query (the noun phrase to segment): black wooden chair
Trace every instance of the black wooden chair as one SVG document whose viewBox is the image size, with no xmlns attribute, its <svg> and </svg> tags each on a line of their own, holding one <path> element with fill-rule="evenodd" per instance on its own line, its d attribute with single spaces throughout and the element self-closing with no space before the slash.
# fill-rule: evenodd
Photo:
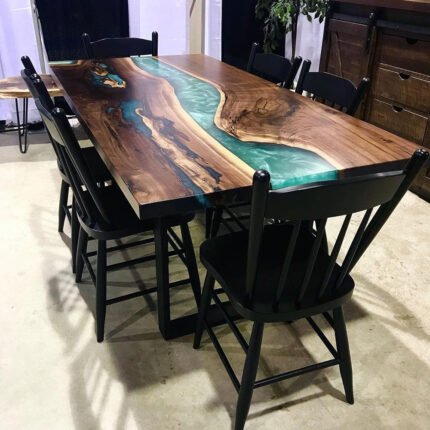
<svg viewBox="0 0 430 430">
<path fill-rule="evenodd" d="M 59 157 L 57 145 L 50 139 L 57 158 L 58 169 L 62 179 L 61 184 L 61 188 L 59 201 L 58 220 L 58 231 L 63 232 L 66 217 L 70 223 L 72 223 L 71 206 L 69 206 L 68 201 L 70 182 L 65 173 L 64 169 L 59 160 Z M 41 96 L 35 86 L 34 81 L 42 82 L 39 76 L 30 69 L 23 69 L 21 72 L 21 76 L 31 93 L 34 99 L 37 99 Z M 53 103 L 44 85 L 43 84 L 42 92 L 46 91 L 45 98 L 50 101 L 47 103 L 53 108 Z"/>
<path fill-rule="evenodd" d="M 207 329 L 211 339 L 239 395 L 236 412 L 235 430 L 243 429 L 250 405 L 253 389 L 312 371 L 339 365 L 347 402 L 354 403 L 351 362 L 342 307 L 352 296 L 354 283 L 350 273 L 402 198 L 429 155 L 425 150 L 418 150 L 406 166 L 405 170 L 381 173 L 338 181 L 318 183 L 274 191 L 270 190 L 270 175 L 264 171 L 257 171 L 254 176 L 251 210 L 250 231 L 221 236 L 205 241 L 201 246 L 201 260 L 207 270 L 194 342 L 195 349 L 200 346 L 203 329 Z M 334 358 L 329 360 L 255 381 L 259 361 L 264 325 L 271 322 L 290 322 L 305 317 Z M 206 318 L 207 310 L 212 299 L 221 309 L 246 355 L 245 365 L 240 383 Z M 219 297 L 221 293 L 226 293 L 235 311 L 244 318 L 254 322 L 249 345 L 226 311 Z M 334 217 L 344 217 L 330 252 L 324 245 L 327 220 Z M 324 315 L 334 329 L 337 348 L 332 345 L 312 317 L 319 314 Z M 285 219 L 288 223 L 276 225 L 265 225 L 266 218 Z M 344 240 L 350 225 L 359 225 L 351 239 Z M 338 261 L 343 242 L 346 252 L 343 262 Z M 311 226 L 316 219 L 318 227 L 315 232 Z M 214 291 L 215 280 L 222 286 Z M 351 223 L 352 214 L 357 218 Z"/>
<path fill-rule="evenodd" d="M 106 306 L 157 291 L 156 288 L 149 289 L 113 298 L 107 299 L 106 285 L 107 271 L 116 270 L 128 265 L 132 265 L 170 256 L 178 256 L 188 269 L 189 279 L 173 282 L 169 287 L 177 287 L 182 285 L 191 284 L 197 305 L 200 299 L 200 287 L 198 271 L 188 226 L 188 222 L 193 219 L 193 214 L 182 216 L 173 216 L 165 220 L 166 232 L 173 251 L 167 251 L 167 255 L 157 255 L 146 256 L 128 261 L 107 265 L 107 251 L 118 251 L 133 246 L 143 245 L 157 241 L 157 237 L 145 238 L 136 242 L 128 243 L 107 248 L 107 241 L 112 240 L 116 241 L 127 237 L 154 231 L 155 219 L 142 220 L 138 219 L 132 208 L 116 184 L 109 187 L 100 187 L 94 180 L 90 170 L 64 113 L 61 109 L 55 108 L 50 112 L 36 99 L 36 104 L 44 122 L 51 136 L 57 144 L 68 176 L 71 180 L 71 185 L 76 201 L 76 210 L 80 226 L 79 235 L 76 277 L 79 283 L 82 273 L 83 265 L 85 264 L 96 287 L 96 315 L 97 337 L 98 342 L 103 341 L 106 310 Z M 93 253 L 87 253 L 87 243 L 89 236 L 97 241 L 97 251 Z M 88 258 L 95 253 L 97 259 L 95 272 Z M 182 241 L 172 228 L 177 226 L 181 227 Z"/>
<path fill-rule="evenodd" d="M 274 83 L 279 83 L 284 87 L 288 89 L 292 87 L 296 74 L 302 62 L 302 57 L 296 57 L 293 62 L 282 56 L 271 53 L 262 53 L 259 43 L 254 43 L 251 50 L 248 62 L 247 71 L 261 77 Z"/>
<path fill-rule="evenodd" d="M 312 98 L 325 104 L 343 111 L 350 115 L 354 115 L 364 97 L 370 82 L 370 78 L 364 78 L 357 87 L 350 81 L 341 77 L 325 72 L 309 72 L 311 65 L 310 60 L 304 61 L 295 92 L 301 94 L 305 91 L 310 94 Z"/>
<path fill-rule="evenodd" d="M 62 181 L 59 201 L 58 220 L 58 231 L 63 233 L 64 224 L 66 217 L 71 225 L 71 235 L 72 269 L 74 273 L 76 269 L 76 254 L 79 226 L 76 213 L 74 209 L 74 202 L 70 207 L 68 201 L 70 185 L 71 181 L 66 172 L 64 165 L 60 156 L 58 145 L 47 130 L 52 145 L 57 158 L 57 163 Z M 96 183 L 104 185 L 112 183 L 113 180 L 111 175 L 95 149 L 92 145 L 88 146 L 86 139 L 79 141 L 83 157 L 88 165 L 91 166 L 91 173 L 93 178 Z M 47 110 L 52 110 L 55 106 L 50 96 L 44 83 L 37 74 L 30 74 L 30 70 L 25 69 L 21 71 L 21 75 L 35 100 L 39 100 L 40 104 Z"/>
<path fill-rule="evenodd" d="M 95 41 L 91 41 L 89 34 L 85 33 L 82 36 L 85 51 L 88 59 L 100 58 L 104 58 L 127 57 L 141 55 L 147 55 L 158 56 L 158 33 L 154 31 L 152 34 L 152 40 L 141 39 L 137 38 L 106 38 Z"/>
<path fill-rule="evenodd" d="M 65 111 L 66 115 L 71 116 L 75 116 L 75 114 L 71 108 L 68 104 L 64 97 L 60 96 L 55 96 L 54 98 L 54 102 L 55 106 L 60 107 Z M 28 56 L 22 56 L 21 61 L 24 67 L 24 69 L 28 71 L 28 75 L 38 74 L 31 60 Z"/>
</svg>

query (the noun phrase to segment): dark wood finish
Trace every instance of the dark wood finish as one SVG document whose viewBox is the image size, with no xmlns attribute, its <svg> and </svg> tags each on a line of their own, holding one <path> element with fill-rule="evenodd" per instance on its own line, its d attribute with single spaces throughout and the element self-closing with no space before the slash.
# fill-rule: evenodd
<svg viewBox="0 0 430 430">
<path fill-rule="evenodd" d="M 354 289 L 354 282 L 350 273 L 397 206 L 422 166 L 429 159 L 429 152 L 418 149 L 403 171 L 379 173 L 349 180 L 272 191 L 269 172 L 261 170 L 254 173 L 249 232 L 234 233 L 206 240 L 200 248 L 201 261 L 208 271 L 200 307 L 194 342 L 195 349 L 200 345 L 203 328 L 206 328 L 239 394 L 236 412 L 235 430 L 243 430 L 254 388 L 283 380 L 310 371 L 339 364 L 347 402 L 354 403 L 352 372 L 346 329 L 341 307 L 350 300 Z M 333 356 L 331 360 L 256 381 L 264 323 L 293 321 L 306 318 Z M 212 298 L 222 310 L 222 303 L 217 296 L 224 292 L 233 306 L 242 317 L 254 322 L 249 347 L 235 323 L 226 316 L 226 320 L 246 354 L 246 360 L 240 384 L 205 315 Z M 337 350 L 311 317 L 333 311 L 333 318 L 329 319 L 335 332 Z M 330 250 L 325 246 L 326 224 L 329 218 L 343 217 L 343 222 L 337 232 L 331 231 L 333 245 Z M 280 219 L 289 223 L 267 225 L 267 219 Z M 317 230 L 309 229 L 309 221 L 317 221 Z M 221 287 L 221 291 L 213 291 L 214 279 Z M 352 240 L 345 240 L 349 230 Z M 351 222 L 352 216 L 359 222 Z"/>
<path fill-rule="evenodd" d="M 429 123 L 430 109 L 430 2 L 422 0 L 333 0 L 330 15 L 327 21 L 320 68 L 323 71 L 336 72 L 343 76 L 352 76 L 354 69 L 359 70 L 367 68 L 371 83 L 371 89 L 359 116 L 372 123 L 426 147 L 430 147 Z M 411 190 L 430 201 L 430 182 L 426 178 L 427 173 L 423 170 Z"/>
<path fill-rule="evenodd" d="M 403 157 L 407 153 L 411 155 L 416 147 L 406 140 L 400 139 L 377 128 L 292 92 L 286 91 L 255 76 L 245 74 L 240 70 L 219 62 L 209 57 L 193 56 L 164 57 L 163 60 L 195 75 L 203 77 L 216 85 L 225 96 L 222 107 L 219 111 L 216 120 L 218 127 L 245 141 L 267 142 L 312 150 L 331 162 L 341 171 L 345 172 L 349 170 L 367 165 L 389 162 Z M 390 140 L 392 144 L 386 145 L 386 139 Z M 369 141 L 371 148 L 369 152 Z"/>
<path fill-rule="evenodd" d="M 89 34 L 85 33 L 82 36 L 83 44 L 87 59 L 98 58 L 129 57 L 135 55 L 149 55 L 158 56 L 158 33 L 154 31 L 151 40 L 136 38 L 108 38 L 92 41 Z"/>
<path fill-rule="evenodd" d="M 179 102 L 171 86 L 165 79 L 148 73 L 137 67 L 131 59 L 108 59 L 105 63 L 126 81 L 126 87 L 119 90 L 96 87 L 92 84 L 90 70 L 95 65 L 90 61 L 82 61 L 74 65 L 53 67 L 56 77 L 65 89 L 67 99 L 77 113 L 99 152 L 135 211 L 142 218 L 201 208 L 201 196 L 210 199 L 205 205 L 216 199 L 230 200 L 238 196 L 246 200 L 249 196 L 253 169 L 213 138 L 192 119 Z M 403 163 L 416 149 L 415 145 L 392 134 L 286 90 L 260 78 L 208 57 L 200 55 L 162 57 L 151 61 L 161 61 L 211 83 L 220 91 L 221 100 L 215 120 L 217 127 L 242 141 L 281 144 L 313 151 L 334 165 L 341 176 L 353 175 L 380 164 Z M 151 136 L 136 132 L 122 116 L 120 104 L 128 100 L 138 100 L 144 108 L 138 110 L 143 122 L 151 131 Z"/>
</svg>

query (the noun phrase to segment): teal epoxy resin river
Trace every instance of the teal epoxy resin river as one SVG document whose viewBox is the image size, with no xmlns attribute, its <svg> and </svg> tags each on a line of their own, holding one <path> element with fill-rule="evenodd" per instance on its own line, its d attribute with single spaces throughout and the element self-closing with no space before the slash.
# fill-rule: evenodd
<svg viewBox="0 0 430 430">
<path fill-rule="evenodd" d="M 337 169 L 321 157 L 313 152 L 280 144 L 271 144 L 255 142 L 244 142 L 230 135 L 216 126 L 214 120 L 221 98 L 220 94 L 217 88 L 209 83 L 186 73 L 151 57 L 136 57 L 132 59 L 138 67 L 150 74 L 164 78 L 171 84 L 180 103 L 186 112 L 209 134 L 221 144 L 254 169 L 264 169 L 270 172 L 273 188 L 275 189 L 317 181 L 332 180 L 337 178 Z"/>
</svg>

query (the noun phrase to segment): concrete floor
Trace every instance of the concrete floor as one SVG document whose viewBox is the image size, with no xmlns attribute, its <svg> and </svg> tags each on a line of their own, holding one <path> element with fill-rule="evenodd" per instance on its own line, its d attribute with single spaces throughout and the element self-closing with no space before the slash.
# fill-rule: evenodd
<svg viewBox="0 0 430 430">
<path fill-rule="evenodd" d="M 60 182 L 52 150 L 43 134 L 30 136 L 29 154 L 19 155 L 15 135 L 0 135 L 0 245 L 2 310 L 0 314 L 1 340 L 0 365 L 0 429 L 70 429 L 88 430 L 163 429 L 230 429 L 237 397 L 220 361 L 205 334 L 202 350 L 192 350 L 191 335 L 168 343 L 160 337 L 156 323 L 156 303 L 149 299 L 138 299 L 109 307 L 107 315 L 107 340 L 102 344 L 96 344 L 94 330 L 94 291 L 86 275 L 83 283 L 76 286 L 71 271 L 68 230 L 62 236 L 57 231 L 57 205 Z M 430 359 L 430 270 L 430 205 L 409 193 L 353 273 L 357 286 L 353 299 L 346 308 L 354 373 L 355 405 L 345 404 L 339 370 L 334 368 L 293 379 L 255 392 L 247 425 L 248 429 L 429 429 Z M 305 323 L 299 321 L 291 325 L 275 324 L 265 332 L 261 376 L 328 358 L 328 354 L 316 336 Z M 139 285 L 155 285 L 153 266 L 147 265 L 139 268 L 124 270 L 113 276 L 109 292 L 113 295 Z M 225 348 L 239 373 L 243 362 L 242 350 L 226 328 L 217 330 Z M 175 313 L 179 314 L 195 310 L 188 289 L 174 294 Z M 192 228 L 196 246 L 202 236 L 202 226 L 196 221 Z M 176 263 L 172 269 L 178 277 L 183 269 Z M 240 324 L 249 335 L 249 324 Z"/>
</svg>

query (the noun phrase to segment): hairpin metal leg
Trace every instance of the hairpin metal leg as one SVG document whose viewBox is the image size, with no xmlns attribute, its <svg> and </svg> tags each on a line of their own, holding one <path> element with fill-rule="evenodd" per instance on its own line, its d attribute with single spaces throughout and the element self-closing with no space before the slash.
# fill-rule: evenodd
<svg viewBox="0 0 430 430">
<path fill-rule="evenodd" d="M 23 102 L 22 106 L 23 110 L 22 125 L 20 119 L 19 106 L 18 99 L 15 99 L 15 103 L 17 119 L 17 124 L 19 143 L 19 148 L 21 153 L 26 153 L 28 149 L 28 138 L 27 140 L 28 134 L 28 98 L 23 98 Z"/>
</svg>

